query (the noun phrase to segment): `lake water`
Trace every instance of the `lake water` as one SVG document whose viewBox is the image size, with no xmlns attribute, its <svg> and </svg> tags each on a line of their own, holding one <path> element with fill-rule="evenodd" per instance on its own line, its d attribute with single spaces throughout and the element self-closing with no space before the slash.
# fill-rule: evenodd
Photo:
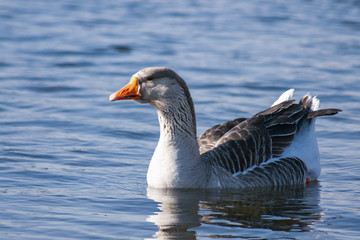
<svg viewBox="0 0 360 240">
<path fill-rule="evenodd" d="M 0 0 L 0 239 L 281 239 L 360 239 L 360 124 L 360 1 L 236 1 L 138 1 L 128 0 L 92 1 Z M 286 89 L 295 88 L 296 99 L 309 92 L 321 98 L 323 108 L 331 107 L 344 109 L 339 115 L 317 119 L 317 131 L 323 172 L 319 181 L 302 188 L 292 188 L 238 191 L 168 190 L 147 189 L 146 178 L 147 168 L 159 136 L 156 111 L 152 107 L 134 102 L 107 102 L 108 95 L 126 84 L 133 73 L 148 66 L 166 66 L 173 69 L 188 82 L 195 104 L 199 133 L 216 124 L 233 118 L 250 116 L 268 107 Z"/>
</svg>

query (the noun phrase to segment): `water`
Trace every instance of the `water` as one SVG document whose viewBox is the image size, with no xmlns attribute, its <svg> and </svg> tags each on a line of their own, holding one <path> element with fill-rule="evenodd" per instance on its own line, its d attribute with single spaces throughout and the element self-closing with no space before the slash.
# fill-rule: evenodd
<svg viewBox="0 0 360 240">
<path fill-rule="evenodd" d="M 359 239 L 360 205 L 359 149 L 360 143 L 360 1 L 226 1 L 132 1 L 50 1 L 0 0 L 0 239 L 164 239 L 168 238 L 189 239 L 235 238 L 246 239 Z M 108 95 L 123 86 L 136 71 L 149 66 L 167 66 L 172 68 L 188 82 L 196 107 L 199 133 L 220 122 L 238 117 L 250 116 L 270 105 L 285 90 L 295 87 L 298 98 L 309 91 L 320 98 L 323 107 L 343 108 L 342 114 L 317 120 L 317 129 L 322 165 L 322 174 L 318 182 L 303 188 L 292 188 L 246 191 L 166 191 L 147 189 L 146 182 L 147 167 L 159 135 L 156 112 L 152 107 L 132 102 L 107 102 Z"/>
</svg>

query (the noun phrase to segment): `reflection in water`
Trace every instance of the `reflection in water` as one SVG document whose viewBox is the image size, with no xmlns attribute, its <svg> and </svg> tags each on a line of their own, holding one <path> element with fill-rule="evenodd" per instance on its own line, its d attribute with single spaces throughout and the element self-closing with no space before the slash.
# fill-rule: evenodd
<svg viewBox="0 0 360 240">
<path fill-rule="evenodd" d="M 147 221 L 155 223 L 159 227 L 159 231 L 155 235 L 156 238 L 161 239 L 196 239 L 195 235 L 196 231 L 189 231 L 188 228 L 196 227 L 200 225 L 199 204 L 201 198 L 205 192 L 190 190 L 174 190 L 170 189 L 166 190 L 148 188 L 148 197 L 153 200 L 159 203 L 159 208 L 160 212 L 155 212 L 155 214 L 148 217 Z"/>
<path fill-rule="evenodd" d="M 148 197 L 153 200 L 159 203 L 159 211 L 148 217 L 147 221 L 155 223 L 159 228 L 158 232 L 153 236 L 159 239 L 196 239 L 196 227 L 205 224 L 216 225 L 220 227 L 237 227 L 241 232 L 241 228 L 257 228 L 286 231 L 310 231 L 312 224 L 320 219 L 319 194 L 319 187 L 318 183 L 312 183 L 305 187 L 289 187 L 277 189 L 271 188 L 241 191 L 199 190 L 164 190 L 148 188 Z M 210 234 L 212 238 L 221 237 L 220 235 Z"/>
</svg>

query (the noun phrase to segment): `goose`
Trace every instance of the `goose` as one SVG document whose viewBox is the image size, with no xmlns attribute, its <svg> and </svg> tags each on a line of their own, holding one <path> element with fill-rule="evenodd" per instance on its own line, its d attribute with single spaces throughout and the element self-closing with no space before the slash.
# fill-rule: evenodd
<svg viewBox="0 0 360 240">
<path fill-rule="evenodd" d="M 141 70 L 132 76 L 128 84 L 108 97 L 110 101 L 125 100 L 134 100 L 140 103 L 152 105 L 157 111 L 160 128 L 160 137 L 148 168 L 147 179 L 148 187 L 169 189 L 178 188 L 233 188 L 240 189 L 260 187 L 272 187 L 288 185 L 304 185 L 308 182 L 316 180 L 320 174 L 320 157 L 315 132 L 315 118 L 319 116 L 337 114 L 341 109 L 319 109 L 320 101 L 316 98 L 306 94 L 297 104 L 291 99 L 295 89 L 288 90 L 279 97 L 270 108 L 260 112 L 249 118 L 239 118 L 222 123 L 212 127 L 197 138 L 195 111 L 193 101 L 186 83 L 177 73 L 167 67 L 149 67 Z"/>
</svg>

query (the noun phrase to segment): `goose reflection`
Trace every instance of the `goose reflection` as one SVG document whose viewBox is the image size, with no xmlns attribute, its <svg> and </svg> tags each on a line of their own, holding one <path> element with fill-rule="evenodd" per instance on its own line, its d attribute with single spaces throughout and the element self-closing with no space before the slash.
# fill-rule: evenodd
<svg viewBox="0 0 360 240">
<path fill-rule="evenodd" d="M 160 211 L 156 212 L 148 217 L 147 221 L 155 223 L 159 228 L 158 232 L 153 236 L 159 239 L 196 239 L 196 232 L 188 229 L 195 227 L 200 226 L 201 218 L 199 214 L 199 200 L 203 197 L 205 192 L 192 190 L 182 190 L 170 189 L 166 190 L 160 189 L 148 188 L 147 194 L 149 198 L 159 203 L 158 207 Z"/>
<path fill-rule="evenodd" d="M 238 233 L 241 234 L 241 228 L 255 228 L 270 229 L 274 231 L 311 231 L 312 225 L 321 219 L 321 209 L 319 206 L 319 189 L 320 187 L 318 183 L 312 183 L 304 187 L 286 187 L 276 189 L 272 188 L 243 191 L 191 190 L 177 190 L 173 189 L 165 190 L 149 188 L 147 192 L 148 198 L 158 202 L 158 211 L 148 217 L 147 221 L 152 222 L 159 227 L 154 236 L 157 239 L 196 239 L 197 231 L 201 231 L 201 225 L 205 225 L 209 226 L 206 231 L 207 236 L 214 238 L 221 237 L 238 237 L 233 235 L 229 236 L 227 232 L 226 227 L 238 228 Z M 223 234 L 219 234 L 219 227 L 215 233 L 211 233 L 211 225 L 224 228 Z"/>
</svg>

